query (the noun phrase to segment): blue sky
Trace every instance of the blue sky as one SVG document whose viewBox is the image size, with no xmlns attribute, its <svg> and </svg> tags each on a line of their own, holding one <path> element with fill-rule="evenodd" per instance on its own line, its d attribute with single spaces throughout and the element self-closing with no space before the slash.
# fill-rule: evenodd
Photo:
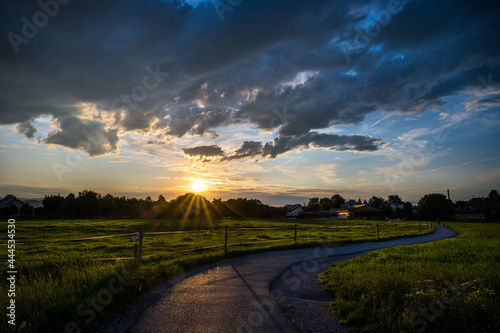
<svg viewBox="0 0 500 333">
<path fill-rule="evenodd" d="M 213 2 L 151 1 L 87 1 L 85 5 L 75 2 L 59 6 L 33 36 L 27 36 L 23 25 L 44 9 L 30 1 L 3 1 L 0 28 L 5 38 L 1 41 L 0 75 L 0 195 L 13 194 L 23 197 L 40 197 L 47 194 L 78 192 L 87 189 L 110 194 L 140 197 L 164 195 L 168 199 L 192 190 L 195 182 L 204 182 L 206 198 L 253 197 L 274 205 L 305 202 L 311 196 L 330 196 L 337 192 L 349 199 L 396 194 L 414 203 L 426 193 L 450 191 L 454 201 L 488 194 L 490 189 L 500 189 L 500 85 L 499 4 L 486 1 L 311 1 L 240 1 L 238 5 L 215 8 Z"/>
</svg>

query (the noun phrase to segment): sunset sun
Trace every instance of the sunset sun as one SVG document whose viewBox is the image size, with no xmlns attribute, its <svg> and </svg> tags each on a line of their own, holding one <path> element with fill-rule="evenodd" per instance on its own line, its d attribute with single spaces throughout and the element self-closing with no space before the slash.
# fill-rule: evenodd
<svg viewBox="0 0 500 333">
<path fill-rule="evenodd" d="M 199 180 L 195 180 L 193 184 L 192 185 L 192 189 L 196 192 L 203 192 L 206 188 L 205 183 L 203 181 Z"/>
</svg>

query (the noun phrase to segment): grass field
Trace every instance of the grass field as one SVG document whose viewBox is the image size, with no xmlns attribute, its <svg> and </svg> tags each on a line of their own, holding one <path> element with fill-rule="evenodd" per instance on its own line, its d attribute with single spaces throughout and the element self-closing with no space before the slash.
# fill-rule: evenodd
<svg viewBox="0 0 500 333">
<path fill-rule="evenodd" d="M 310 247 L 325 241 L 336 243 L 376 240 L 376 222 L 368 221 L 301 220 L 291 221 L 282 220 L 266 221 L 228 220 L 205 221 L 149 220 L 17 220 L 16 225 L 16 268 L 18 272 L 16 287 L 17 326 L 26 323 L 21 332 L 77 332 L 79 328 L 84 332 L 90 332 L 107 318 L 128 306 L 141 294 L 167 279 L 200 265 L 211 263 L 227 258 L 255 252 L 291 248 Z M 380 240 L 420 234 L 419 222 L 404 222 L 398 225 L 380 221 Z M 99 259 L 133 257 L 133 243 L 130 235 L 118 236 L 110 238 L 80 240 L 91 237 L 135 233 L 142 228 L 144 232 L 143 256 L 148 256 L 139 266 L 132 260 L 94 260 Z M 124 284 L 121 292 L 111 293 L 107 290 L 121 289 L 116 283 L 116 273 L 124 271 L 134 279 Z M 224 253 L 224 246 L 196 251 L 191 251 L 197 248 L 224 244 L 225 225 L 230 225 L 228 253 Z M 5 255 L 2 264 L 6 268 L 7 248 L 7 222 L 0 229 L 1 236 L 0 249 L 4 249 Z M 3 278 L 0 284 L 3 290 L 0 305 L 7 308 L 7 282 Z M 3 319 L 0 323 L 0 332 L 15 332 Z M 294 223 L 298 223 L 297 244 L 294 240 Z M 178 234 L 149 234 L 155 232 L 165 232 L 186 231 Z M 427 225 L 422 225 L 422 233 L 428 232 Z M 249 242 L 255 243 L 243 245 L 230 245 Z M 274 227 L 283 229 L 258 229 Z"/>
<path fill-rule="evenodd" d="M 459 237 L 443 240 L 438 242 L 376 251 L 333 266 L 323 274 L 321 278 L 325 289 L 330 292 L 333 298 L 331 305 L 332 311 L 343 319 L 341 322 L 354 332 L 500 332 L 500 224 L 470 223 L 445 223 L 459 233 Z"/>
</svg>

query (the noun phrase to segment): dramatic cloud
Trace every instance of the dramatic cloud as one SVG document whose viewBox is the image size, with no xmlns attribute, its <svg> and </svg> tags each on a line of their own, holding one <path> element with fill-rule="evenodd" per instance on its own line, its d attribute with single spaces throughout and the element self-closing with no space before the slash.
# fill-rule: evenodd
<svg viewBox="0 0 500 333">
<path fill-rule="evenodd" d="M 34 134 L 37 130 L 32 124 L 30 121 L 26 121 L 22 123 L 21 123 L 16 126 L 16 131 L 23 134 L 28 138 L 33 138 L 34 136 Z"/>
<path fill-rule="evenodd" d="M 262 156 L 274 157 L 286 151 L 314 146 L 337 150 L 372 151 L 375 144 L 364 137 L 322 137 L 313 131 L 339 125 L 359 124 L 370 113 L 377 111 L 414 114 L 430 108 L 445 107 L 445 97 L 488 90 L 491 84 L 488 78 L 500 79 L 500 26 L 498 1 L 437 1 L 425 0 L 373 1 L 321 0 L 317 1 L 265 0 L 244 1 L 220 18 L 212 1 L 198 2 L 194 5 L 178 0 L 120 1 L 74 1 L 59 6 L 56 14 L 47 16 L 47 24 L 33 25 L 34 14 L 44 10 L 36 1 L 5 0 L 0 5 L 0 33 L 7 37 L 0 44 L 0 124 L 17 124 L 17 131 L 32 137 L 35 129 L 30 121 L 42 115 L 50 115 L 61 124 L 61 131 L 50 134 L 44 142 L 87 151 L 92 157 L 116 151 L 120 135 L 133 132 L 155 136 L 162 142 L 170 142 L 186 136 L 210 134 L 207 140 L 217 137 L 215 131 L 230 125 L 251 124 L 260 130 L 277 132 L 278 136 L 270 146 L 247 141 L 228 159 Z M 84 128 L 100 130 L 106 139 L 98 144 L 80 145 L 85 139 Z M 105 122 L 97 115 L 106 111 L 114 121 Z M 95 113 L 89 114 L 87 105 L 92 105 Z"/>
<path fill-rule="evenodd" d="M 384 143 L 368 136 L 350 135 L 352 136 L 342 136 L 330 134 L 322 134 L 315 132 L 311 132 L 301 137 L 276 137 L 273 142 L 266 143 L 251 141 L 245 141 L 240 148 L 227 155 L 219 146 L 205 146 L 183 149 L 185 154 L 202 161 L 207 162 L 215 160 L 226 161 L 249 158 L 259 157 L 263 158 L 268 157 L 274 159 L 279 155 L 297 149 L 323 148 L 338 151 L 347 151 L 364 152 L 377 150 L 379 145 Z"/>
<path fill-rule="evenodd" d="M 93 121 L 83 121 L 74 117 L 68 117 L 59 120 L 60 130 L 49 133 L 45 143 L 50 144 L 57 144 L 74 149 L 86 151 L 90 156 L 98 156 L 114 152 L 117 150 L 117 144 L 119 140 L 116 129 L 105 130 L 101 123 Z"/>
<path fill-rule="evenodd" d="M 183 152 L 187 155 L 191 157 L 198 157 L 209 158 L 223 156 L 225 155 L 223 150 L 219 147 L 214 145 L 210 146 L 202 146 L 191 148 L 187 148 L 183 149 Z"/>
</svg>

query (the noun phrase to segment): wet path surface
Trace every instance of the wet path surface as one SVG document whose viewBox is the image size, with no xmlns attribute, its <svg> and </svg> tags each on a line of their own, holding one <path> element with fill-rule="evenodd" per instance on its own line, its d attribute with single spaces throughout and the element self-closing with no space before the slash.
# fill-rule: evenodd
<svg viewBox="0 0 500 333">
<path fill-rule="evenodd" d="M 342 332 L 341 327 L 335 327 L 335 318 L 324 311 L 328 300 L 317 283 L 317 276 L 333 263 L 351 258 L 359 254 L 383 248 L 401 246 L 435 241 L 455 236 L 455 232 L 445 227 L 436 227 L 432 234 L 380 242 L 368 242 L 348 245 L 340 247 L 320 247 L 316 248 L 263 253 L 228 260 L 209 266 L 199 268 L 176 280 L 167 282 L 145 297 L 148 301 L 140 307 L 132 307 L 130 311 L 116 320 L 114 324 L 103 328 L 100 332 L 291 332 L 309 331 L 314 332 Z"/>
</svg>

